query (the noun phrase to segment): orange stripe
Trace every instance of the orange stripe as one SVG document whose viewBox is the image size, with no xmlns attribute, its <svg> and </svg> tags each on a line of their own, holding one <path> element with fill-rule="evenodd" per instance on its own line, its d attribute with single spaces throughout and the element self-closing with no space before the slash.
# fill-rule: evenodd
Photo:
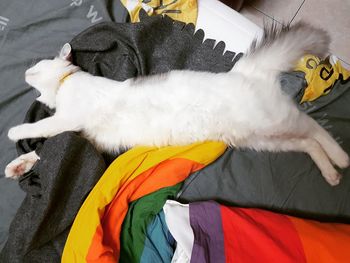
<svg viewBox="0 0 350 263">
<path fill-rule="evenodd" d="M 87 262 L 101 262 L 105 263 L 113 262 L 117 262 L 119 258 L 120 248 L 120 235 L 122 224 L 127 212 L 129 203 L 141 197 L 165 187 L 174 185 L 186 179 L 188 175 L 204 167 L 204 165 L 191 160 L 178 158 L 176 159 L 166 160 L 162 162 L 142 173 L 132 181 L 126 183 L 121 187 L 116 196 L 105 211 L 106 211 L 101 220 L 101 225 L 98 226 L 86 257 Z"/>
<path fill-rule="evenodd" d="M 350 225 L 331 223 L 322 223 L 314 221 L 301 219 L 293 217 L 289 217 L 298 233 L 304 248 L 304 252 L 308 263 L 343 263 L 350 262 Z"/>
</svg>

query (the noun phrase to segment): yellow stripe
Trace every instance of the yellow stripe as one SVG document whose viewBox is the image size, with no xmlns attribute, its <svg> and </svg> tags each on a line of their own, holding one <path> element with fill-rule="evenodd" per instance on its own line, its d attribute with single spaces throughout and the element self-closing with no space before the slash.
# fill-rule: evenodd
<svg viewBox="0 0 350 263">
<path fill-rule="evenodd" d="M 226 149 L 226 145 L 219 142 L 206 142 L 193 144 L 186 146 L 172 146 L 160 148 L 150 147 L 137 147 L 130 150 L 120 156 L 110 165 L 83 204 L 76 217 L 66 242 L 62 257 L 62 262 L 72 263 L 75 262 L 84 262 L 92 239 L 100 222 L 100 218 L 104 212 L 105 206 L 111 202 L 122 185 L 128 181 L 132 180 L 136 177 L 157 164 L 163 161 L 176 158 L 183 158 L 207 165 L 217 159 Z"/>
</svg>

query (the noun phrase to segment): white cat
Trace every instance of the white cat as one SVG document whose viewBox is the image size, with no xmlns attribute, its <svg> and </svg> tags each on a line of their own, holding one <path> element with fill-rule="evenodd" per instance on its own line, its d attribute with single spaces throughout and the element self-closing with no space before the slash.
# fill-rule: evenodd
<svg viewBox="0 0 350 263">
<path fill-rule="evenodd" d="M 132 147 L 138 145 L 182 145 L 200 141 L 213 140 L 222 141 L 231 146 L 251 148 L 260 151 L 299 151 L 308 153 L 319 168 L 325 179 L 332 185 L 338 184 L 341 176 L 331 163 L 345 169 L 349 164 L 349 157 L 329 134 L 315 121 L 304 113 L 299 111 L 291 98 L 283 93 L 280 86 L 279 75 L 281 71 L 292 70 L 297 60 L 307 53 L 322 55 L 327 52 L 330 40 L 326 32 L 302 23 L 298 23 L 290 28 L 278 29 L 274 27 L 265 30 L 264 38 L 258 43 L 253 43 L 251 50 L 239 60 L 230 72 L 222 73 L 197 72 L 186 70 L 178 70 L 163 74 L 127 80 L 120 82 L 101 77 L 97 77 L 82 71 L 69 60 L 71 50 L 68 43 L 63 47 L 59 56 L 51 60 L 43 60 L 25 72 L 25 81 L 42 93 L 37 100 L 56 110 L 55 115 L 31 124 L 23 124 L 9 129 L 8 137 L 14 141 L 27 138 L 50 137 L 66 131 L 80 131 L 102 151 L 116 151 L 121 147 Z M 5 172 L 7 177 L 17 177 L 24 173 L 33 162 L 33 156 L 39 156 L 31 154 L 29 158 L 19 158 L 8 165 Z"/>
</svg>

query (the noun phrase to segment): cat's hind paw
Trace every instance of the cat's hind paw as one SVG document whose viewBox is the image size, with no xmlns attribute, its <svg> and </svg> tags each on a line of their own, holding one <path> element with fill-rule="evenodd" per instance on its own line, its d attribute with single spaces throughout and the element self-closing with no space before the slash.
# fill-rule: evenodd
<svg viewBox="0 0 350 263">
<path fill-rule="evenodd" d="M 344 169 L 350 166 L 350 160 L 349 155 L 338 145 L 334 145 L 336 146 L 328 155 L 331 160 L 333 164 L 342 169 Z"/>
<path fill-rule="evenodd" d="M 331 186 L 335 186 L 339 184 L 342 177 L 343 176 L 339 173 L 334 169 L 335 170 L 329 171 L 328 172 L 323 174 L 323 175 L 325 179 Z"/>
<path fill-rule="evenodd" d="M 348 166 L 349 168 L 350 163 L 350 159 L 347 153 L 343 152 L 342 154 L 338 156 L 336 165 L 340 168 L 343 169 L 347 168 Z"/>
</svg>

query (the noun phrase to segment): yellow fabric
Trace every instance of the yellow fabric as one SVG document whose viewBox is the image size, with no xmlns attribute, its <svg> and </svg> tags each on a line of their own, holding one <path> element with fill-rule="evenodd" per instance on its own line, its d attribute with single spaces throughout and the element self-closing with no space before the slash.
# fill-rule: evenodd
<svg viewBox="0 0 350 263">
<path fill-rule="evenodd" d="M 66 242 L 61 261 L 65 263 L 80 262 L 86 257 L 92 239 L 100 222 L 100 217 L 104 214 L 104 210 L 107 204 L 111 202 L 122 185 L 132 180 L 150 168 L 163 161 L 176 158 L 185 158 L 206 165 L 217 159 L 226 149 L 226 145 L 219 142 L 206 142 L 193 144 L 186 146 L 172 146 L 160 148 L 150 147 L 136 147 L 119 156 L 108 168 L 93 189 L 81 207 L 75 219 Z"/>
<path fill-rule="evenodd" d="M 139 22 L 139 13 L 141 9 L 144 9 L 148 15 L 167 15 L 173 19 L 187 23 L 191 23 L 195 24 L 197 19 L 197 0 L 152 0 L 145 4 L 142 0 L 121 0 L 122 4 L 125 6 L 128 11 L 130 16 L 131 22 Z"/>
<path fill-rule="evenodd" d="M 302 98 L 301 103 L 308 101 L 312 101 L 320 97 L 329 93 L 335 82 L 337 80 L 342 76 L 344 80 L 350 77 L 350 70 L 346 68 L 340 60 L 335 56 L 331 56 L 322 62 L 318 57 L 311 55 L 306 55 L 299 61 L 295 69 L 295 70 L 304 72 L 306 81 L 308 86 L 307 87 Z"/>
</svg>

